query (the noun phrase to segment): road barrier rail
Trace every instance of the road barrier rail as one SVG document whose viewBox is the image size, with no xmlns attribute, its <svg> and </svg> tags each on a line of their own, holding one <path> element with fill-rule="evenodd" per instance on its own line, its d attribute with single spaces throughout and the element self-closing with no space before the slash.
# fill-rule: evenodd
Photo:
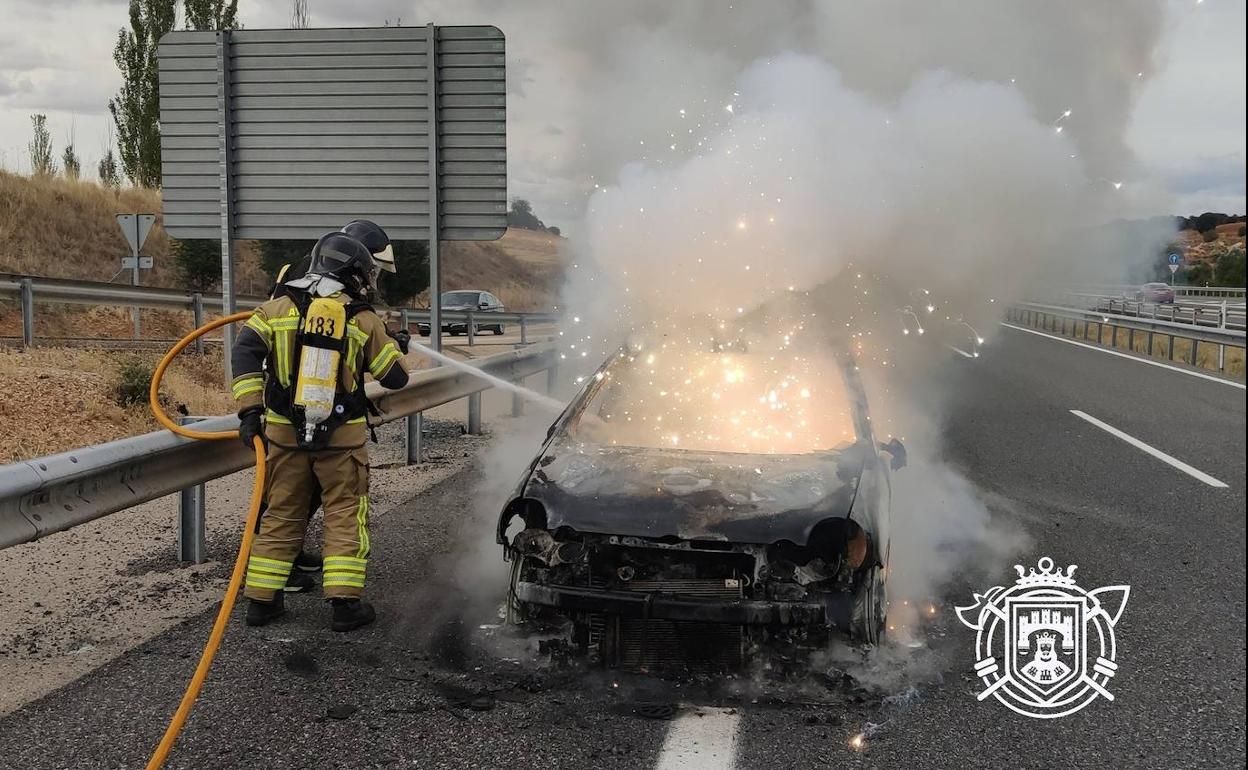
<svg viewBox="0 0 1248 770">
<path fill-rule="evenodd" d="M 1006 317 L 1008 321 L 1019 325 L 1053 331 L 1064 335 L 1104 344 L 1107 335 L 1111 342 L 1116 342 L 1119 330 L 1127 330 L 1128 346 L 1134 351 L 1137 335 L 1145 335 L 1148 351 L 1153 351 L 1155 337 L 1161 336 L 1167 339 L 1167 358 L 1175 360 L 1175 339 L 1191 340 L 1190 350 L 1184 362 L 1197 366 L 1200 344 L 1217 345 L 1217 371 L 1226 372 L 1226 347 L 1245 348 L 1245 331 L 1241 329 L 1217 328 L 1164 320 L 1118 314 L 1047 304 L 1020 302 L 1007 308 Z"/>
<path fill-rule="evenodd" d="M 183 438 L 163 430 L 0 467 L 0 549 L 31 541 L 179 491 L 191 490 L 206 482 L 253 466 L 255 454 L 238 440 L 201 441 Z M 486 380 L 451 366 L 413 372 L 407 387 L 389 392 L 370 382 L 367 391 L 382 414 L 377 422 L 386 423 L 467 397 L 471 399 L 491 387 Z M 557 347 L 547 342 L 478 359 L 471 366 L 512 383 L 545 371 L 548 391 L 554 384 L 558 359 Z M 197 420 L 195 428 L 207 431 L 236 430 L 239 421 L 233 414 Z M 189 536 L 185 511 L 180 512 L 180 542 Z M 189 523 L 202 533 L 202 520 Z M 202 489 L 198 502 L 202 517 Z"/>
<path fill-rule="evenodd" d="M 192 311 L 195 328 L 204 324 L 206 312 L 223 312 L 223 302 L 220 294 L 181 291 L 155 287 L 138 287 L 99 282 L 0 274 L 0 295 L 18 299 L 21 305 L 23 324 L 22 344 L 31 347 L 36 342 L 34 308 L 37 303 L 47 303 L 116 306 L 136 308 Z M 560 317 L 553 313 L 511 313 L 449 311 L 443 310 L 442 325 L 464 326 L 468 337 L 468 344 L 473 345 L 481 327 L 491 327 L 497 324 L 514 324 L 520 327 L 522 343 L 528 343 L 529 326 L 556 322 Z M 378 308 L 383 314 L 412 326 L 430 322 L 429 309 Z M 253 309 L 264 301 L 263 297 L 241 296 L 235 298 L 237 310 Z"/>
</svg>

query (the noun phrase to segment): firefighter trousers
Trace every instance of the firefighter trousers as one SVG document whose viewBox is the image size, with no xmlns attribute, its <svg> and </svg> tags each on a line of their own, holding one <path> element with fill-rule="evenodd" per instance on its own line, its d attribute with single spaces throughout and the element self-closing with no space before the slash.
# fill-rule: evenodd
<svg viewBox="0 0 1248 770">
<path fill-rule="evenodd" d="M 252 547 L 247 570 L 244 595 L 250 599 L 269 601 L 284 588 L 295 558 L 301 549 L 308 520 L 308 507 L 319 483 L 324 513 L 323 591 L 326 598 L 356 598 L 362 594 L 370 545 L 368 530 L 368 457 L 366 448 L 309 451 L 270 444 L 267 459 L 266 497 L 268 504 Z"/>
</svg>

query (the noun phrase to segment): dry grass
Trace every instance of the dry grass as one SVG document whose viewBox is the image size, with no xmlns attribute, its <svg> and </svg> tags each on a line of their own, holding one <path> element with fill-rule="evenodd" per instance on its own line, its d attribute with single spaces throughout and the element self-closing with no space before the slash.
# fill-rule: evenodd
<svg viewBox="0 0 1248 770">
<path fill-rule="evenodd" d="M 520 261 L 543 265 L 555 265 L 560 266 L 564 265 L 566 239 L 547 233 L 514 228 L 510 228 L 496 243 L 506 251 Z"/>
<path fill-rule="evenodd" d="M 509 312 L 548 311 L 553 307 L 563 279 L 562 239 L 548 234 L 510 229 L 504 237 L 494 242 L 455 241 L 443 243 L 442 264 L 443 272 L 442 285 L 444 291 L 459 289 L 478 289 L 492 292 L 501 298 Z M 415 302 L 421 306 L 428 306 L 427 290 Z"/>
<path fill-rule="evenodd" d="M 1155 333 L 1150 340 L 1148 332 L 1138 331 L 1132 336 L 1130 330 L 1119 328 L 1111 336 L 1111 326 L 1090 321 L 1086 322 L 1071 319 L 1051 318 L 1043 328 L 1048 331 L 1159 359 L 1168 360 L 1191 365 L 1192 359 L 1192 346 L 1196 344 L 1196 359 L 1195 364 L 1198 368 L 1219 371 L 1219 346 L 1211 343 L 1175 338 L 1173 351 L 1169 350 L 1170 339 L 1166 334 Z M 1226 346 L 1224 350 L 1223 373 L 1242 379 L 1245 375 L 1245 348 Z"/>
<path fill-rule="evenodd" d="M 153 369 L 161 354 L 157 352 L 40 348 L 23 351 L 0 349 L 0 389 L 6 396 L 0 400 L 0 423 L 6 427 L 0 434 L 0 462 L 13 462 L 143 433 L 158 429 L 145 403 L 125 408 L 117 404 L 114 391 L 122 365 L 131 360 Z M 171 411 L 181 404 L 194 414 L 220 414 L 232 411 L 233 405 L 223 386 L 220 352 L 210 352 L 203 356 L 186 355 L 167 372 L 163 389 Z"/>
<path fill-rule="evenodd" d="M 133 318 L 131 309 L 117 306 L 90 306 L 37 303 L 35 309 L 35 332 L 37 341 L 44 345 L 62 339 L 130 339 L 133 335 Z M 142 309 L 141 314 L 141 330 L 144 340 L 178 340 L 193 328 L 193 315 L 188 311 Z M 0 300 L 0 338 L 20 338 L 22 334 L 20 307 L 17 302 Z M 207 313 L 206 318 L 215 317 Z"/>
<path fill-rule="evenodd" d="M 171 240 L 162 228 L 160 191 L 129 187 L 116 191 L 91 181 L 73 181 L 60 177 L 28 177 L 0 171 L 0 272 L 107 282 L 117 276 L 121 257 L 130 251 L 114 217 L 118 213 L 156 213 L 158 218 L 141 251 L 154 259 L 154 269 L 143 271 L 140 280 L 146 285 L 171 288 L 179 285 L 170 254 Z M 237 255 L 239 286 L 243 294 L 262 294 L 269 282 L 259 267 L 258 253 L 252 242 L 240 242 Z M 128 282 L 129 273 L 117 277 Z"/>
</svg>

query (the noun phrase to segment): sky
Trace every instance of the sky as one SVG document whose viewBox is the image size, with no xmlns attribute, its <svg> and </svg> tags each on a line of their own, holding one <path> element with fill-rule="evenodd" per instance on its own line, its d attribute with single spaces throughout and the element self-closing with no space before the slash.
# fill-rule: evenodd
<svg viewBox="0 0 1248 770">
<path fill-rule="evenodd" d="M 1162 8 L 1162 36 L 1126 129 L 1127 148 L 1134 157 L 1124 190 L 1137 183 L 1164 194 L 1122 195 L 1122 217 L 1199 213 L 1206 210 L 1245 213 L 1245 3 L 1241 0 L 1168 0 Z M 583 212 L 585 199 L 597 182 L 611 183 L 624 162 L 647 159 L 631 142 L 611 141 L 611 153 L 594 146 L 594 133 L 578 133 L 568 117 L 585 108 L 572 102 L 585 94 L 568 85 L 574 69 L 542 67 L 553 59 L 547 14 L 561 7 L 558 0 L 523 5 L 490 0 L 462 3 L 379 0 L 350 3 L 309 0 L 311 26 L 367 26 L 385 23 L 477 23 L 497 17 L 509 40 L 509 170 L 511 194 L 531 198 L 537 214 L 552 223 L 568 226 Z M 26 173 L 29 169 L 26 147 L 31 135 L 30 114 L 46 112 L 57 152 L 72 138 L 89 176 L 107 145 L 111 126 L 106 103 L 119 87 L 119 75 L 111 56 L 119 29 L 126 24 L 126 2 L 119 0 L 0 0 L 0 168 Z M 239 16 L 246 28 L 288 27 L 290 4 L 284 0 L 241 0 Z M 654 3 L 610 3 L 613 18 L 602 17 L 600 34 L 610 35 L 630 12 L 652 13 Z M 732 57 L 704 56 L 707 68 L 736 66 Z M 665 122 L 666 116 L 630 115 L 637 124 Z M 598 154 L 592 175 L 576 154 Z M 643 86 L 664 89 L 653 80 L 665 74 L 657 70 Z M 715 40 L 694 42 L 714 52 Z M 567 54 L 562 62 L 574 65 L 576 56 Z"/>
</svg>

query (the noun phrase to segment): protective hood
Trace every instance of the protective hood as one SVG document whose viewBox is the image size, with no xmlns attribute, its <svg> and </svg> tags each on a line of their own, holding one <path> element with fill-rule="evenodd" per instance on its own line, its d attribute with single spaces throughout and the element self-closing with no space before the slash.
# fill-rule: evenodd
<svg viewBox="0 0 1248 770">
<path fill-rule="evenodd" d="M 718 540 L 762 544 L 785 540 L 804 546 L 814 526 L 824 519 L 849 516 L 863 465 L 862 452 L 854 445 L 838 451 L 800 455 L 763 455 L 642 448 L 607 447 L 569 442 L 552 444 L 525 481 L 523 495 L 543 503 L 550 531 L 567 526 L 581 532 L 640 537 Z"/>
<path fill-rule="evenodd" d="M 309 274 L 286 283 L 286 285 L 297 289 L 301 289 L 320 297 L 329 297 L 344 291 L 346 287 L 339 281 L 331 277 L 314 274 Z"/>
</svg>

